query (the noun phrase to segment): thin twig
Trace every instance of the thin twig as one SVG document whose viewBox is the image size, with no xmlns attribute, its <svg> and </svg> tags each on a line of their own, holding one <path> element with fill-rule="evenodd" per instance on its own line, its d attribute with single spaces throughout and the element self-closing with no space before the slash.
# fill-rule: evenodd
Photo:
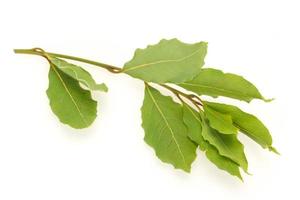
<svg viewBox="0 0 300 200">
<path fill-rule="evenodd" d="M 165 84 L 158 84 L 161 86 L 169 90 L 175 94 L 176 96 L 180 96 L 184 97 L 190 101 L 194 104 L 199 106 L 203 106 L 201 99 L 198 97 L 199 98 L 194 98 L 198 96 L 191 94 L 187 94 L 183 92 L 172 87 Z M 199 100 L 200 101 L 196 101 L 195 99 Z"/>
<path fill-rule="evenodd" d="M 55 53 L 47 52 L 40 48 L 34 48 L 32 49 L 15 49 L 14 51 L 15 53 L 28 54 L 37 55 L 45 57 L 45 55 L 62 58 L 77 61 L 82 62 L 100 67 L 105 69 L 113 73 L 120 73 L 122 72 L 122 68 L 121 68 L 103 63 L 98 62 L 82 58 L 78 57 Z"/>
<path fill-rule="evenodd" d="M 123 69 L 118 67 L 99 62 L 94 61 L 78 57 L 67 55 L 48 52 L 47 52 L 40 48 L 34 48 L 30 49 L 15 49 L 14 51 L 15 53 L 26 54 L 38 55 L 43 57 L 47 59 L 51 65 L 50 56 L 61 58 L 77 61 L 89 64 L 103 68 L 113 73 L 122 73 Z M 190 101 L 196 106 L 199 107 L 199 106 L 203 106 L 201 99 L 197 96 L 193 94 L 187 94 L 170 86 L 163 84 L 158 84 L 161 86 L 169 90 L 176 95 L 179 99 L 183 101 L 181 97 L 180 96 L 184 97 Z M 145 82 L 146 86 L 149 83 Z"/>
</svg>

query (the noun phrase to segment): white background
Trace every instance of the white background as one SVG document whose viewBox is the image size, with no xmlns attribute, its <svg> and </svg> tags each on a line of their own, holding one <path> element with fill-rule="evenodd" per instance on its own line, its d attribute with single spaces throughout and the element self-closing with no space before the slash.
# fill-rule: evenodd
<svg viewBox="0 0 300 200">
<path fill-rule="evenodd" d="M 300 8 L 296 1 L 283 0 L 219 1 L 210 0 L 204 1 L 153 1 L 130 0 L 122 1 L 67 1 L 1 0 L 0 5 L 0 95 L 0 200 L 13 200 L 28 199 L 32 200 L 81 199 L 89 200 L 110 199 L 231 199 L 298 199 L 299 179 L 299 147 L 300 135 L 298 126 L 300 122 L 299 112 L 300 96 L 299 66 L 300 32 L 299 26 Z M 207 41 L 209 46 L 205 65 L 242 75 L 255 84 L 266 97 L 276 97 L 275 101 L 268 103 L 254 101 L 250 104 L 223 98 L 221 102 L 234 103 L 260 117 L 272 132 L 275 147 L 283 154 L 279 156 L 262 149 L 248 138 L 241 136 L 249 162 L 249 170 L 253 176 L 244 174 L 244 183 L 219 170 L 199 152 L 197 160 L 193 163 L 191 174 L 187 174 L 159 161 L 154 154 L 153 150 L 144 143 L 140 115 L 140 109 L 143 98 L 143 82 L 125 75 L 115 75 L 91 66 L 86 66 L 99 82 L 105 82 L 109 87 L 109 93 L 97 93 L 95 98 L 99 100 L 98 117 L 90 128 L 78 131 L 61 124 L 51 112 L 46 94 L 48 65 L 44 59 L 34 56 L 13 54 L 13 48 L 24 48 L 41 47 L 48 51 L 80 56 L 120 66 L 131 58 L 135 48 L 143 48 L 147 45 L 156 43 L 162 38 L 170 39 L 176 37 L 185 42 Z"/>
</svg>

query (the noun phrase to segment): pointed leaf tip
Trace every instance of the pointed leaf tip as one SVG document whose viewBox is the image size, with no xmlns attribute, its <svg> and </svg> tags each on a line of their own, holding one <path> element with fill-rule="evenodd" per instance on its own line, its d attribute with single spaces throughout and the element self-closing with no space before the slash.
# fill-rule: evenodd
<svg viewBox="0 0 300 200">
<path fill-rule="evenodd" d="M 239 109 L 238 107 L 230 105 L 211 102 L 203 102 L 211 108 L 221 113 L 230 115 L 234 124 L 240 131 L 241 132 L 245 134 L 259 144 L 264 148 L 267 148 L 272 146 L 272 138 L 270 133 L 266 126 L 256 117 Z"/>
<path fill-rule="evenodd" d="M 100 83 L 102 84 L 97 84 L 95 88 L 95 90 L 101 91 L 104 92 L 108 92 L 108 88 L 105 83 Z"/>
<path fill-rule="evenodd" d="M 255 86 L 250 82 L 241 76 L 235 74 L 229 73 L 224 73 L 223 71 L 211 68 L 203 68 L 198 75 L 191 80 L 177 84 L 179 86 L 196 93 L 199 95 L 206 95 L 211 96 L 215 98 L 221 96 L 232 98 L 244 101 L 249 102 L 254 99 L 258 99 L 265 100 L 261 94 Z"/>
<path fill-rule="evenodd" d="M 269 149 L 269 150 L 274 153 L 278 155 L 281 155 L 279 151 L 278 153 L 278 151 L 275 147 L 271 146 L 267 148 Z"/>
<path fill-rule="evenodd" d="M 264 98 L 263 100 L 268 103 L 269 102 L 271 102 L 275 100 L 275 98 L 271 98 L 267 99 Z"/>
</svg>

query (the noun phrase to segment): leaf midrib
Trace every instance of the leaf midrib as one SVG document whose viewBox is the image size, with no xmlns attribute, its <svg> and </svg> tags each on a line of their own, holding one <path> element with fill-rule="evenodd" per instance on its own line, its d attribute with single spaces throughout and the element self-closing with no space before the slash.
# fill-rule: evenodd
<svg viewBox="0 0 300 200">
<path fill-rule="evenodd" d="M 190 83 L 181 83 L 177 85 L 183 85 L 195 87 L 201 88 L 205 88 L 214 89 L 220 92 L 224 92 L 229 94 L 230 95 L 234 95 L 237 99 L 240 96 L 246 98 L 247 98 L 247 100 L 250 98 L 256 98 L 258 97 L 254 97 L 247 94 L 233 91 L 229 90 L 216 87 L 209 86 L 205 85 Z M 217 96 L 222 96 L 218 94 Z"/>
<path fill-rule="evenodd" d="M 146 86 L 148 92 L 155 106 L 159 112 L 165 122 L 167 126 L 170 131 L 172 138 L 174 141 L 181 157 L 182 157 L 183 163 L 184 161 L 185 166 L 188 166 L 184 156 L 176 139 L 173 131 L 167 120 L 159 106 L 152 94 L 148 87 Z"/>
<path fill-rule="evenodd" d="M 198 122 L 202 123 L 202 122 L 195 114 L 188 105 L 186 105 L 187 109 L 191 112 L 193 116 Z"/>
<path fill-rule="evenodd" d="M 127 67 L 129 68 L 123 70 L 123 72 L 126 72 L 136 70 L 141 68 L 146 67 L 150 65 L 165 63 L 170 62 L 180 62 L 188 58 L 193 56 L 195 54 L 201 50 L 201 48 L 198 49 L 190 54 L 181 58 L 176 59 L 162 60 L 157 61 L 149 63 L 147 63 L 131 67 Z"/>
<path fill-rule="evenodd" d="M 232 120 L 233 125 L 239 129 L 239 131 L 244 132 L 244 134 L 245 134 L 251 138 L 255 140 L 255 139 L 260 142 L 258 142 L 258 143 L 265 148 L 269 146 L 271 146 L 267 144 L 261 139 L 257 136 L 251 133 L 251 131 L 250 131 L 246 128 L 243 127 L 239 125 L 233 117 Z M 226 113 L 221 112 L 224 114 L 232 114 L 229 112 L 224 112 Z M 265 144 L 266 145 L 263 145 L 261 144 Z"/>
<path fill-rule="evenodd" d="M 239 130 L 243 132 L 251 138 L 251 137 L 257 140 L 258 142 L 259 140 L 259 144 L 265 148 L 271 146 L 267 144 L 263 141 L 263 140 L 259 138 L 255 135 L 252 134 L 251 131 L 250 131 L 247 129 L 240 126 L 237 123 L 233 122 L 235 126 L 239 128 Z M 264 145 L 261 144 L 266 144 Z"/>
<path fill-rule="evenodd" d="M 51 66 L 55 73 L 58 77 L 66 91 L 71 100 L 75 106 L 82 120 L 87 127 L 88 125 L 88 124 L 85 119 L 84 116 L 81 111 L 75 100 L 71 94 L 69 90 L 64 81 L 55 67 L 56 66 L 51 65 Z"/>
</svg>

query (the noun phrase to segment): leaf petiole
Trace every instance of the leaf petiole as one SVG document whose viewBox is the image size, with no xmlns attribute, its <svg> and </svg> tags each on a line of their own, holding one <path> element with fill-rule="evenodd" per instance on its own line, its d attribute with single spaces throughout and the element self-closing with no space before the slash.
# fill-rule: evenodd
<svg viewBox="0 0 300 200">
<path fill-rule="evenodd" d="M 169 90 L 173 93 L 181 100 L 183 99 L 179 97 L 181 96 L 184 97 L 189 100 L 189 101 L 197 106 L 203 106 L 201 99 L 197 96 L 193 94 L 187 94 L 181 91 L 169 86 L 165 84 L 158 84 L 161 86 Z"/>
</svg>

